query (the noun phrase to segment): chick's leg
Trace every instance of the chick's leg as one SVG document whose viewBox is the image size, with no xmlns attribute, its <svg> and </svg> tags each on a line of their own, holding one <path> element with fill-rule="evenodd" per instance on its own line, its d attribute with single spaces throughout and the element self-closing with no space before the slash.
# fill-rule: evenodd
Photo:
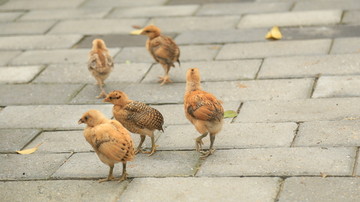
<svg viewBox="0 0 360 202">
<path fill-rule="evenodd" d="M 170 79 L 169 72 L 169 71 L 171 67 L 169 65 L 165 64 L 161 64 L 165 72 L 165 75 L 163 77 L 159 77 L 159 82 L 161 82 L 160 86 L 161 85 L 172 82 Z"/>
<path fill-rule="evenodd" d="M 215 134 L 210 134 L 210 145 L 209 150 L 205 152 L 201 152 L 203 155 L 200 157 L 204 158 L 209 156 L 215 152 L 215 149 L 213 149 L 213 144 L 215 140 Z"/>
<path fill-rule="evenodd" d="M 143 142 L 144 143 L 146 136 L 144 135 L 140 135 L 141 139 L 139 144 L 135 152 L 135 154 L 138 154 L 139 152 L 143 153 L 142 146 Z"/>
<path fill-rule="evenodd" d="M 114 180 L 113 171 L 114 165 L 112 165 L 111 167 L 110 165 L 110 169 L 109 172 L 108 177 L 104 179 L 101 179 L 97 182 L 101 183 L 102 182 Z"/>
<path fill-rule="evenodd" d="M 99 87 L 101 91 L 101 92 L 96 98 L 104 98 L 108 95 L 107 94 L 104 89 L 104 85 L 105 85 L 103 80 L 102 79 L 97 77 L 96 80 L 97 80 L 97 84 Z"/>
<path fill-rule="evenodd" d="M 196 143 L 195 141 L 196 147 L 196 151 L 200 152 L 202 149 L 202 145 L 204 144 L 202 140 L 202 138 L 206 137 L 208 134 L 207 132 L 203 134 L 197 138 L 196 139 Z"/>
<path fill-rule="evenodd" d="M 156 151 L 157 145 L 155 145 L 155 138 L 153 134 L 151 137 L 152 147 L 150 152 L 143 152 L 149 154 L 148 156 L 152 156 Z"/>
<path fill-rule="evenodd" d="M 127 179 L 127 175 L 128 175 L 126 171 L 126 162 L 123 162 L 123 171 L 121 177 L 120 176 L 119 182 L 123 181 Z"/>
</svg>

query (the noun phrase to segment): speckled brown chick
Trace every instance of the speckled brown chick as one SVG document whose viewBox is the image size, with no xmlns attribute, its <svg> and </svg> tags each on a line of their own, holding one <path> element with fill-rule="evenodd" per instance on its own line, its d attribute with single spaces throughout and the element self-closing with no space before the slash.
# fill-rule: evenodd
<svg viewBox="0 0 360 202">
<path fill-rule="evenodd" d="M 96 98 L 102 98 L 106 97 L 106 93 L 104 89 L 104 81 L 110 74 L 113 69 L 114 65 L 113 60 L 107 49 L 104 41 L 100 39 L 94 39 L 92 43 L 92 50 L 89 52 L 88 69 L 94 77 L 96 80 L 101 92 Z"/>
<path fill-rule="evenodd" d="M 127 161 L 132 161 L 135 155 L 134 151 L 134 147 L 132 139 L 129 133 L 118 121 L 114 120 L 110 120 L 105 117 L 100 111 L 96 110 L 90 110 L 83 114 L 83 115 L 78 122 L 79 124 L 84 123 L 88 126 L 84 130 L 84 136 L 87 141 L 93 148 L 101 161 L 106 164 L 110 167 L 109 173 L 107 178 L 99 180 L 99 182 L 114 180 L 118 180 L 113 177 L 113 169 L 115 163 L 122 162 L 123 166 L 123 171 L 119 181 L 122 181 L 127 179 L 126 165 Z"/>
<path fill-rule="evenodd" d="M 146 47 L 155 60 L 157 62 L 161 64 L 166 74 L 162 77 L 158 77 L 160 78 L 161 85 L 171 82 L 170 78 L 169 73 L 171 67 L 175 67 L 174 62 L 178 62 L 180 66 L 179 56 L 180 58 L 180 50 L 176 43 L 169 37 L 161 34 L 161 30 L 157 27 L 153 25 L 149 25 L 142 29 L 141 35 L 149 36 L 146 43 Z"/>
<path fill-rule="evenodd" d="M 197 131 L 201 134 L 196 140 L 196 150 L 202 153 L 202 157 L 206 157 L 210 155 L 215 151 L 213 148 L 213 144 L 215 140 L 215 135 L 222 129 L 223 123 L 223 119 L 224 111 L 222 106 L 222 102 L 218 100 L 215 96 L 209 93 L 202 90 L 200 83 L 200 73 L 198 68 L 189 68 L 186 74 L 186 90 L 184 98 L 184 108 L 186 117 L 195 127 Z M 210 133 L 210 146 L 208 152 L 202 151 L 202 144 L 203 146 L 202 138 L 206 137 Z"/>
<path fill-rule="evenodd" d="M 145 153 L 149 153 L 149 157 L 154 154 L 157 146 L 155 145 L 154 132 L 155 130 L 159 130 L 163 131 L 163 127 L 164 120 L 162 114 L 157 110 L 141 102 L 135 101 L 130 100 L 126 94 L 121 91 L 117 90 L 110 92 L 104 100 L 104 102 L 109 102 L 114 104 L 113 109 L 113 114 L 116 120 L 117 120 L 127 129 L 131 132 L 134 133 L 140 134 L 141 139 L 139 144 L 135 152 L 136 155 L 139 152 Z M 142 149 L 142 145 L 145 139 L 146 135 L 151 138 L 152 147 L 150 152 L 144 152 Z"/>
</svg>

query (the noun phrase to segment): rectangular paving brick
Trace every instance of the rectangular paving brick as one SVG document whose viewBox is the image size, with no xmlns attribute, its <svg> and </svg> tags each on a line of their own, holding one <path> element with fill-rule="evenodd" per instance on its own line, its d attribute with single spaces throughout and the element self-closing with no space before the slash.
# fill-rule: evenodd
<svg viewBox="0 0 360 202">
<path fill-rule="evenodd" d="M 266 58 L 263 63 L 261 69 L 259 73 L 258 78 L 279 78 L 314 77 L 319 74 L 324 75 L 337 75 L 356 74 L 360 73 L 360 54 L 343 54 L 341 55 L 335 55 L 313 56 L 300 56 L 288 57 Z"/>
<path fill-rule="evenodd" d="M 44 67 L 38 66 L 16 66 L 18 67 L 12 66 L 14 67 L 0 67 L 0 83 L 26 83 L 31 81 L 43 68 Z"/>
<path fill-rule="evenodd" d="M 57 49 L 55 50 L 31 50 L 24 52 L 20 55 L 11 61 L 12 66 L 13 65 L 27 65 L 50 64 L 63 64 L 80 63 L 86 65 L 88 60 L 88 54 L 90 50 L 88 49 L 73 49 L 69 50 L 63 49 Z M 111 55 L 114 56 L 121 49 L 109 49 Z"/>
<path fill-rule="evenodd" d="M 360 37 L 356 37 L 352 38 L 340 38 L 334 39 L 333 45 L 330 53 L 333 54 L 354 53 L 359 54 L 360 52 Z"/>
<path fill-rule="evenodd" d="M 186 81 L 185 75 L 188 68 L 192 67 L 196 67 L 200 69 L 201 77 L 201 81 L 216 81 L 233 80 L 254 79 L 257 72 L 261 64 L 261 60 L 234 60 L 230 61 L 226 61 L 190 62 L 186 62 L 182 63 L 180 68 L 176 67 L 175 68 L 171 68 L 170 73 L 171 80 L 174 82 L 181 82 L 185 83 Z M 158 83 L 158 76 L 162 76 L 164 73 L 162 66 L 159 64 L 155 64 L 151 69 L 146 76 L 142 82 L 143 83 Z"/>
<path fill-rule="evenodd" d="M 143 0 L 132 1 L 124 0 L 88 0 L 81 6 L 84 7 L 126 7 L 145 6 L 155 6 L 164 4 L 167 0 L 151 0 L 153 1 Z"/>
<path fill-rule="evenodd" d="M 133 30 L 132 25 L 144 26 L 147 20 L 138 18 L 140 19 L 94 19 L 74 20 L 70 20 L 62 21 L 57 24 L 51 29 L 50 34 L 84 34 L 88 35 L 95 34 L 112 34 L 119 33 L 128 34 Z"/>
<path fill-rule="evenodd" d="M 19 50 L 28 49 L 32 50 L 37 49 L 53 49 L 70 48 L 76 43 L 81 40 L 81 38 L 84 36 L 80 35 L 35 35 L 31 36 L 8 36 L 0 37 L 0 50 Z"/>
<path fill-rule="evenodd" d="M 1 141 L 0 146 L 0 152 L 14 152 L 18 150 L 20 150 L 33 139 L 36 135 L 40 133 L 40 131 L 39 130 L 31 129 L 0 129 L 0 137 Z"/>
<path fill-rule="evenodd" d="M 323 76 L 321 77 L 320 77 L 316 85 L 316 87 L 312 96 L 314 98 L 318 98 L 339 97 L 356 97 L 360 96 L 359 88 L 360 84 L 360 76 Z"/>
<path fill-rule="evenodd" d="M 10 85 L 0 85 L 1 86 L 0 90 L 0 94 L 4 96 L 0 101 L 0 105 L 4 106 L 11 105 L 38 104 L 63 104 L 69 102 L 71 98 L 77 94 L 83 86 L 82 84 L 28 84 L 14 85 L 8 84 Z"/>
<path fill-rule="evenodd" d="M 134 161 L 127 163 L 127 172 L 130 177 L 169 177 L 190 176 L 195 174 L 196 168 L 199 158 L 199 153 L 194 151 L 157 151 L 153 156 L 149 157 L 145 154 L 141 154 L 137 155 Z M 109 171 L 109 167 L 101 162 L 95 153 L 76 153 L 59 169 L 56 172 L 52 177 L 57 179 L 78 178 L 84 179 L 85 178 L 106 178 Z M 114 172 L 114 176 L 119 177 L 122 172 L 122 166 L 121 163 L 115 165 Z"/>
<path fill-rule="evenodd" d="M 86 83 L 91 84 L 95 84 L 96 82 L 95 78 L 92 76 L 87 67 L 87 64 L 70 64 L 72 65 L 64 64 L 55 64 L 47 67 L 34 81 L 36 83 L 79 83 L 83 84 Z M 149 69 L 152 64 L 142 63 L 124 64 L 120 64 L 116 63 L 114 66 L 114 70 L 111 72 L 109 77 L 105 80 L 105 84 L 113 82 L 121 82 L 128 83 L 133 82 L 135 83 L 140 81 L 144 76 Z"/>
<path fill-rule="evenodd" d="M 0 51 L 0 65 L 3 66 L 7 65 L 12 59 L 21 54 L 21 51 Z"/>
<path fill-rule="evenodd" d="M 264 14 L 250 14 L 243 17 L 238 25 L 238 28 L 245 28 L 266 27 L 270 27 L 274 26 L 274 22 L 278 26 L 300 26 L 323 25 L 336 24 L 341 21 L 342 11 L 340 10 L 326 10 L 322 11 L 299 11 L 278 13 Z M 321 15 L 321 18 L 317 17 Z"/>
<path fill-rule="evenodd" d="M 194 12 L 200 7 L 197 5 L 181 5 L 179 6 L 154 6 L 126 8 L 117 8 L 112 11 L 110 15 L 106 16 L 109 18 L 121 18 L 132 17 L 130 18 L 137 17 L 150 17 L 171 16 L 186 16 L 193 15 Z"/>
<path fill-rule="evenodd" d="M 151 22 L 161 28 L 165 32 L 180 32 L 192 30 L 216 30 L 231 29 L 235 28 L 237 23 L 239 22 L 240 18 L 239 16 L 198 16 L 194 17 L 189 15 L 188 17 L 183 17 L 161 18 L 152 18 Z"/>
<path fill-rule="evenodd" d="M 20 18 L 21 21 L 34 20 L 56 20 L 75 19 L 87 19 L 98 18 L 102 18 L 110 12 L 110 8 L 87 8 L 77 9 L 74 8 L 70 9 L 63 9 L 41 10 L 31 10 Z"/>
<path fill-rule="evenodd" d="M 241 124 L 235 123 L 237 124 L 224 124 L 222 131 L 218 134 L 216 136 L 214 147 L 218 149 L 225 148 L 247 148 L 270 147 L 290 147 L 291 144 L 294 137 L 297 124 L 293 123 L 247 123 Z M 157 139 L 158 149 L 165 150 L 177 150 L 184 149 L 195 150 L 195 140 L 200 134 L 198 133 L 193 125 L 171 125 L 166 128 L 164 133 Z M 209 136 L 203 138 L 204 145 L 204 149 L 208 148 L 210 144 Z"/>
<path fill-rule="evenodd" d="M 294 146 L 301 146 L 299 147 L 308 146 L 312 146 L 335 147 L 347 147 L 356 146 L 360 145 L 360 125 L 358 120 L 350 120 L 352 119 L 344 121 L 323 121 L 309 122 L 301 123 L 299 129 L 298 133 L 294 142 Z"/>
<path fill-rule="evenodd" d="M 197 15 L 240 15 L 250 13 L 264 13 L 275 12 L 288 11 L 290 8 L 292 4 L 291 2 L 280 2 L 272 3 L 274 2 L 264 3 L 251 2 L 248 2 L 244 3 L 215 3 L 205 4 L 197 11 Z"/>
<path fill-rule="evenodd" d="M 121 183 L 112 182 L 114 183 L 98 183 L 97 181 L 81 180 L 53 180 L 51 181 L 14 181 L 0 182 L 0 195 L 2 196 L 2 200 L 7 201 L 116 201 L 124 190 L 128 184 L 127 180 Z M 19 194 L 19 190 L 23 190 L 21 195 Z"/>
<path fill-rule="evenodd" d="M 219 60 L 225 60 L 245 58 L 260 58 L 278 56 L 306 55 L 323 54 L 327 54 L 330 48 L 331 40 L 327 39 L 320 39 L 318 40 L 309 40 L 287 41 L 277 41 L 265 42 L 245 43 L 229 44 L 225 44 L 215 59 Z M 313 47 L 310 49 L 307 47 Z"/>
<path fill-rule="evenodd" d="M 119 34 L 108 34 L 104 35 L 94 35 L 86 36 L 77 44 L 76 44 L 75 48 L 86 48 L 91 49 L 92 45 L 92 41 L 97 38 L 100 38 L 104 40 L 108 48 L 130 47 L 137 47 L 135 46 L 145 47 L 147 37 L 143 35 L 139 35 Z M 165 34 L 171 37 L 176 36 L 173 34 Z"/>
<path fill-rule="evenodd" d="M 74 8 L 78 6 L 85 1 L 83 0 L 65 0 L 61 1 L 41 0 L 11 0 L 13 1 L 8 1 L 4 4 L 0 6 L 0 10 L 20 10 L 41 9 L 50 9 L 69 8 Z"/>
<path fill-rule="evenodd" d="M 0 154 L 0 159 L 2 163 L 0 167 L 0 180 L 15 180 L 20 179 L 24 180 L 33 179 L 48 179 L 66 160 L 70 155 L 70 153 L 54 154 L 39 154 L 35 153 L 30 155 L 8 154 Z"/>
<path fill-rule="evenodd" d="M 12 22 L 0 23 L 0 28 L 1 30 L 0 35 L 18 35 L 37 34 L 43 34 L 49 30 L 55 23 L 55 21 L 43 21 L 41 22 L 37 21 L 33 21 L 31 22 Z"/>
<path fill-rule="evenodd" d="M 25 13 L 23 12 L 17 11 L 13 11 L 11 12 L 0 12 L 0 22 L 9 22 L 13 21 L 23 14 Z"/>
<path fill-rule="evenodd" d="M 342 22 L 348 24 L 359 24 L 360 18 L 360 11 L 346 11 L 345 10 L 344 15 L 342 19 Z"/>
<path fill-rule="evenodd" d="M 246 2 L 255 1 L 253 0 L 170 0 L 170 1 L 166 3 L 170 5 L 174 5 L 191 4 L 201 4 L 218 3 L 226 3 L 241 2 Z"/>
<path fill-rule="evenodd" d="M 278 190 L 279 178 L 139 178 L 132 181 L 122 195 L 120 197 L 130 201 L 209 201 L 262 201 L 267 202 L 274 201 Z M 139 190 L 147 190 L 140 194 L 139 195 Z M 160 194 L 153 194 L 155 193 L 162 193 Z"/>
<path fill-rule="evenodd" d="M 261 101 L 245 102 L 241 109 L 240 113 L 236 120 L 238 122 L 279 122 L 292 121 L 296 122 L 303 121 L 336 120 L 342 120 L 351 117 L 358 117 L 360 112 L 360 107 L 355 103 L 358 103 L 360 99 L 354 98 L 334 98 L 332 99 L 314 99 L 292 100 L 285 101 L 283 100 Z"/>
<path fill-rule="evenodd" d="M 360 9 L 360 5 L 358 1 L 356 0 L 329 0 L 331 1 L 325 0 L 321 0 L 323 1 L 300 1 L 296 2 L 294 7 L 293 9 L 294 11 L 307 10 L 327 10 L 336 9 L 349 10 L 353 10 Z"/>
<path fill-rule="evenodd" d="M 329 177 L 325 178 L 315 177 L 293 177 L 285 179 L 285 181 L 282 190 L 279 196 L 279 202 L 292 201 L 349 201 L 357 201 L 360 196 L 359 192 L 360 178 L 344 177 Z"/>
<path fill-rule="evenodd" d="M 203 163 L 197 175 L 200 176 L 295 176 L 314 175 L 319 176 L 321 172 L 329 175 L 348 176 L 352 174 L 356 151 L 355 148 L 312 148 L 302 147 L 300 148 L 271 148 L 231 150 L 218 150 Z"/>
<path fill-rule="evenodd" d="M 3 109 L 0 114 L 0 128 L 32 128 L 55 129 L 82 129 L 86 127 L 82 124 L 83 125 L 78 125 L 78 121 L 85 112 L 91 109 L 96 109 L 102 112 L 108 118 L 112 117 L 112 106 L 108 105 L 28 105 L 26 106 L 9 106 Z"/>
<path fill-rule="evenodd" d="M 42 144 L 37 151 L 37 153 L 54 153 L 77 152 L 86 152 L 93 151 L 92 147 L 88 143 L 85 139 L 83 135 L 83 130 L 79 131 L 59 131 L 43 132 L 34 139 L 25 149 L 29 149 L 34 147 L 39 144 Z"/>
</svg>

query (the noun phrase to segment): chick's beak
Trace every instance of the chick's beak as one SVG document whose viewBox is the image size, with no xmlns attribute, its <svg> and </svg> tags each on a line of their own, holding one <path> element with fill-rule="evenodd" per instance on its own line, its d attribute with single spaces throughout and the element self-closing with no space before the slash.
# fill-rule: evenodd
<svg viewBox="0 0 360 202">
<path fill-rule="evenodd" d="M 129 33 L 132 35 L 142 35 L 143 33 L 143 29 L 138 29 L 140 30 L 135 30 Z"/>
<path fill-rule="evenodd" d="M 107 98 L 103 99 L 103 102 L 110 102 L 110 101 L 109 97 L 105 97 Z"/>
<path fill-rule="evenodd" d="M 78 124 L 80 124 L 84 123 L 83 119 L 81 119 L 83 118 L 79 119 Z"/>
</svg>

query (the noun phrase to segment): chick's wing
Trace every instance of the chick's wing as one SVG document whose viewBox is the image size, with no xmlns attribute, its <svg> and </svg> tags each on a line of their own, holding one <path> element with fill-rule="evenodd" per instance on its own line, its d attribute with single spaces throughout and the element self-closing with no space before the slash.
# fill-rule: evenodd
<svg viewBox="0 0 360 202">
<path fill-rule="evenodd" d="M 157 60 L 167 64 L 171 64 L 177 59 L 179 52 L 178 46 L 175 43 L 171 38 L 165 36 L 161 36 L 152 40 L 150 44 L 150 50 L 152 54 Z"/>
<path fill-rule="evenodd" d="M 126 107 L 126 109 L 129 113 L 128 114 L 127 121 L 131 121 L 135 124 L 140 128 L 146 128 L 152 130 L 154 129 L 163 130 L 162 127 L 164 121 L 161 113 L 155 109 L 152 108 L 143 103 L 134 101 Z"/>
</svg>

